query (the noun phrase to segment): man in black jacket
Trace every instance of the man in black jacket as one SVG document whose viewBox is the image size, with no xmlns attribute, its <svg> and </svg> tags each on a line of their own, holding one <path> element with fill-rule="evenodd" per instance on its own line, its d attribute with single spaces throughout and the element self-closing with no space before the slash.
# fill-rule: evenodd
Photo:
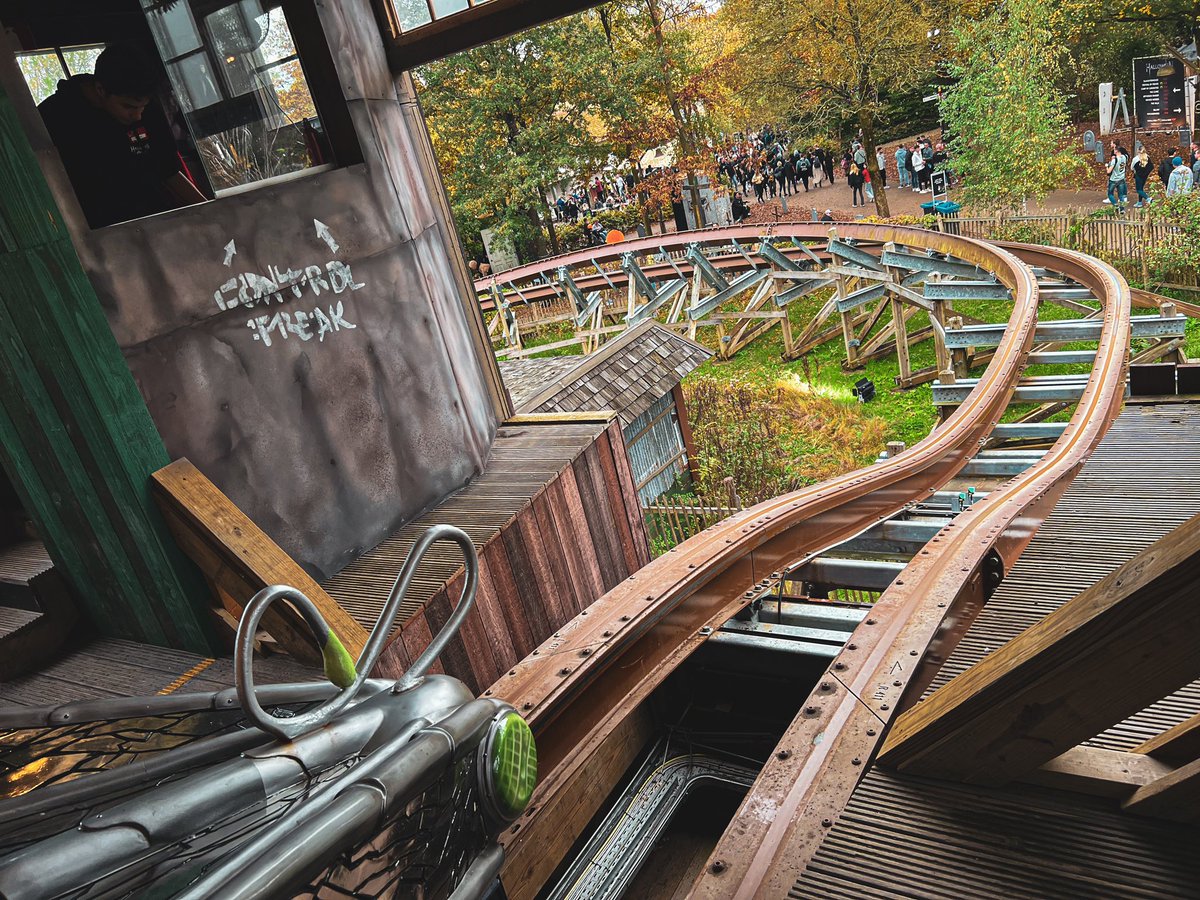
<svg viewBox="0 0 1200 900">
<path fill-rule="evenodd" d="M 166 117 L 152 95 L 157 81 L 152 66 L 136 48 L 111 46 L 99 55 L 93 75 L 77 75 L 60 82 L 56 92 L 38 107 L 59 153 L 83 211 L 93 228 L 152 214 L 207 199 L 187 177 Z"/>
</svg>

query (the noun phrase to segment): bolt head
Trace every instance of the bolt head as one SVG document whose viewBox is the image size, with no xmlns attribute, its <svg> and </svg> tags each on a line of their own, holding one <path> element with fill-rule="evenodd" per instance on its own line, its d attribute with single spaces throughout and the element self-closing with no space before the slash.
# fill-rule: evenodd
<svg viewBox="0 0 1200 900">
<path fill-rule="evenodd" d="M 852 765 L 857 766 L 861 765 L 861 758 L 857 757 L 856 757 L 852 759 Z"/>
<path fill-rule="evenodd" d="M 900 680 L 896 680 L 892 683 L 894 687 L 900 687 L 902 686 L 902 682 Z"/>
<path fill-rule="evenodd" d="M 727 864 L 722 860 L 715 860 L 709 867 L 709 871 L 713 874 L 720 874 L 726 870 Z"/>
<path fill-rule="evenodd" d="M 867 730 L 866 734 L 869 736 L 875 736 L 877 732 L 876 731 L 876 730 L 872 728 Z"/>
<path fill-rule="evenodd" d="M 889 704 L 883 703 L 885 704 L 881 704 L 880 709 L 883 710 L 887 710 L 890 708 Z"/>
<path fill-rule="evenodd" d="M 833 821 L 828 818 L 824 818 L 821 823 L 823 827 L 828 828 L 832 827 Z"/>
</svg>

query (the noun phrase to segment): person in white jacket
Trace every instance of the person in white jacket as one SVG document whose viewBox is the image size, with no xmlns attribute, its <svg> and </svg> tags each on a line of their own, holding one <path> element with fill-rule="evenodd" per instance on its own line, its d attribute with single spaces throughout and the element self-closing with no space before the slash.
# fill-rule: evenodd
<svg viewBox="0 0 1200 900">
<path fill-rule="evenodd" d="M 919 148 L 912 151 L 912 158 L 914 178 L 913 179 L 913 190 L 921 194 L 926 192 L 921 186 L 923 180 L 922 173 L 926 166 L 926 162 Z"/>
</svg>

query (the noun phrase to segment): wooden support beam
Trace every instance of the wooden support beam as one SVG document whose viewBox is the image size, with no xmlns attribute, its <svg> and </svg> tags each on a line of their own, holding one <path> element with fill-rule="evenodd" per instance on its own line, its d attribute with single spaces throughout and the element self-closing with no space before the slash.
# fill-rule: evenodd
<svg viewBox="0 0 1200 900">
<path fill-rule="evenodd" d="M 1139 788 L 1123 803 L 1123 809 L 1135 815 L 1149 816 L 1183 822 L 1195 822 L 1200 820 L 1200 759 L 1197 759 Z"/>
<path fill-rule="evenodd" d="M 280 584 L 296 587 L 314 603 L 352 656 L 360 655 L 368 632 L 227 497 L 186 459 L 180 459 L 152 474 L 152 489 L 179 547 L 197 564 L 214 588 L 242 606 L 263 587 Z M 267 630 L 294 655 L 311 658 L 312 644 L 305 631 L 290 623 L 272 630 L 272 613 L 281 608 L 279 604 L 268 611 Z"/>
<path fill-rule="evenodd" d="M 1165 761 L 1180 764 L 1200 758 L 1200 713 L 1173 727 L 1135 748 L 1133 752 L 1150 755 Z"/>
<path fill-rule="evenodd" d="M 895 343 L 899 369 L 899 383 L 906 387 L 911 380 L 912 374 L 910 350 L 903 305 L 896 296 L 891 296 L 889 300 L 893 322 L 893 329 L 896 335 Z"/>
<path fill-rule="evenodd" d="M 1080 746 L 1067 751 L 1022 778 L 1022 782 L 1096 796 L 1122 799 L 1128 797 L 1140 787 L 1149 784 L 1173 771 L 1172 766 L 1135 752 L 1124 752 L 1095 747 Z"/>
<path fill-rule="evenodd" d="M 1200 604 L 1195 603 L 1195 573 L 1200 562 L 1200 516 L 1195 516 L 1102 580 L 1074 598 L 903 715 L 895 722 L 880 756 L 884 764 L 909 771 L 973 783 L 1002 784 L 1019 777 L 1194 680 L 1200 672 L 1200 660 L 1194 651 L 1200 640 Z"/>
</svg>

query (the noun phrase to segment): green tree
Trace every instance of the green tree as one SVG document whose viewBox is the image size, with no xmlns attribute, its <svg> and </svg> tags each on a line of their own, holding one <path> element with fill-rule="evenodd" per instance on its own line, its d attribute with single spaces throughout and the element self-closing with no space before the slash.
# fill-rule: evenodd
<svg viewBox="0 0 1200 900">
<path fill-rule="evenodd" d="M 511 235 L 526 254 L 545 255 L 544 227 L 555 252 L 557 240 L 545 198 L 549 186 L 565 178 L 584 177 L 606 165 L 612 148 L 609 123 L 635 113 L 634 102 L 611 63 L 612 52 L 597 13 L 589 11 L 422 67 L 415 75 L 440 168 L 459 224 L 465 236 L 492 225 Z"/>
<path fill-rule="evenodd" d="M 1062 93 L 1053 87 L 1060 82 L 1065 52 L 1051 25 L 1052 8 L 1040 0 L 1007 0 L 976 20 L 966 20 L 953 30 L 959 58 L 949 66 L 956 81 L 941 102 L 943 118 L 954 136 L 950 144 L 952 168 L 964 178 L 963 199 L 968 204 L 992 210 L 1017 210 L 1030 198 L 1043 199 L 1052 191 L 1071 182 L 1086 168 L 1080 153 L 1070 148 L 1069 119 Z"/>
</svg>

